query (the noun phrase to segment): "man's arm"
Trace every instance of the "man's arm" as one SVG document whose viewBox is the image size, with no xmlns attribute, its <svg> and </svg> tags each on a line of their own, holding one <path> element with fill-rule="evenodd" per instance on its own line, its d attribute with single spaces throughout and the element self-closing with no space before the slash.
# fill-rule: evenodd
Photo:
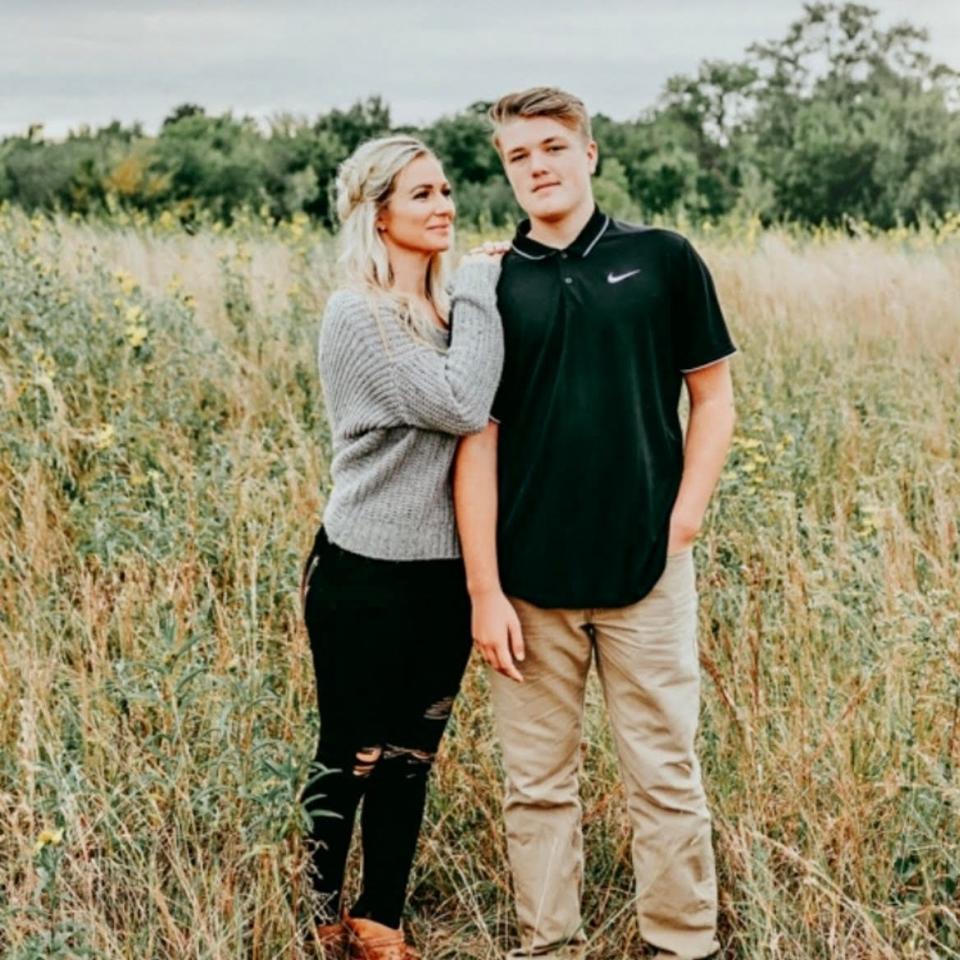
<svg viewBox="0 0 960 960">
<path fill-rule="evenodd" d="M 519 682 L 523 679 L 514 662 L 524 660 L 524 651 L 521 627 L 515 611 L 503 592 L 500 583 L 496 551 L 497 501 L 497 458 L 498 424 L 491 420 L 483 431 L 463 437 L 458 444 L 453 467 L 453 493 L 456 518 L 472 605 L 472 635 L 483 657 L 493 668 Z"/>
<path fill-rule="evenodd" d="M 722 469 L 731 441 L 735 419 L 734 401 L 729 359 L 724 359 L 684 375 L 690 398 L 690 412 L 684 451 L 684 462 L 681 482 L 671 515 L 668 554 L 676 553 L 691 545 L 699 532 L 706 509 Z"/>
</svg>

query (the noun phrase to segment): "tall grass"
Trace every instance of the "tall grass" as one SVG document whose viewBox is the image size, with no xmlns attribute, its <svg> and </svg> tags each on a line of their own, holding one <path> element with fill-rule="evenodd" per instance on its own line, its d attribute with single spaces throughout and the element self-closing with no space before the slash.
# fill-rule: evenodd
<svg viewBox="0 0 960 960">
<path fill-rule="evenodd" d="M 310 956 L 307 860 L 297 794 L 315 745 L 317 722 L 309 650 L 298 607 L 299 570 L 328 491 L 329 440 L 315 368 L 316 325 L 333 278 L 329 242 L 298 225 L 229 236 L 48 223 L 4 211 L 0 217 L 0 949 L 3 958 L 262 958 Z M 755 959 L 960 957 L 960 542 L 960 247 L 927 235 L 805 237 L 752 231 L 696 238 L 714 272 L 740 352 L 734 364 L 739 420 L 736 442 L 697 550 L 704 685 L 699 746 L 715 821 L 724 956 Z M 500 813 L 500 773 L 483 672 L 473 663 L 437 767 L 410 898 L 409 927 L 429 958 L 494 958 L 510 942 L 512 917 Z M 598 689 L 591 684 L 583 754 L 584 821 L 587 845 L 585 912 L 596 958 L 639 957 L 624 803 Z"/>
</svg>

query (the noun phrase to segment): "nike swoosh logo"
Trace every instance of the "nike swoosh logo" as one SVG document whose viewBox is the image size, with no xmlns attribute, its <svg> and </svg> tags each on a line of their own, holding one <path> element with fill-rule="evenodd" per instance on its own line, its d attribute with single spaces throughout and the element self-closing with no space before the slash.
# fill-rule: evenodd
<svg viewBox="0 0 960 960">
<path fill-rule="evenodd" d="M 608 273 L 607 280 L 609 284 L 616 284 L 630 277 L 640 273 L 641 269 L 637 269 L 623 274 L 617 275 L 613 274 L 612 272 Z"/>
</svg>

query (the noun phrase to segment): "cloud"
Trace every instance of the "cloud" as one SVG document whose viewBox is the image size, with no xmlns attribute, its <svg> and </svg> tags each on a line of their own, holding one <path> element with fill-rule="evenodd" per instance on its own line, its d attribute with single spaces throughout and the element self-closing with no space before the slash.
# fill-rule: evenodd
<svg viewBox="0 0 960 960">
<path fill-rule="evenodd" d="M 653 102 L 669 74 L 691 71 L 705 57 L 737 58 L 750 41 L 780 36 L 800 11 L 800 4 L 785 0 L 677 0 L 672 4 L 615 0 L 588 10 L 581 1 L 491 0 L 470 8 L 440 0 L 399 3 L 386 0 L 363 0 L 337 5 L 281 0 L 268 4 L 243 0 L 164 4 L 131 0 L 125 4 L 88 0 L 82 4 L 41 0 L 4 4 L 0 24 L 0 134 L 24 130 L 29 122 L 42 121 L 53 136 L 81 123 L 141 120 L 152 130 L 175 105 L 189 100 L 209 108 L 261 115 L 282 111 L 313 115 L 378 92 L 389 102 L 396 123 L 424 123 L 507 89 L 550 81 L 583 95 L 591 108 L 620 119 L 635 115 Z M 934 28 L 936 57 L 960 63 L 960 4 L 935 0 L 920 5 L 893 0 L 881 5 L 887 22 L 903 16 Z"/>
</svg>

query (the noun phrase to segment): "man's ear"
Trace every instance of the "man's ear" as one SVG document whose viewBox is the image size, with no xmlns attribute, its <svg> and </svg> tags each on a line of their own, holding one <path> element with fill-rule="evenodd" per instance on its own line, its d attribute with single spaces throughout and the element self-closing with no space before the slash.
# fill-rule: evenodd
<svg viewBox="0 0 960 960">
<path fill-rule="evenodd" d="M 597 168 L 599 152 L 597 142 L 591 139 L 588 143 L 586 148 L 588 157 L 589 171 L 591 175 L 595 174 Z"/>
</svg>

